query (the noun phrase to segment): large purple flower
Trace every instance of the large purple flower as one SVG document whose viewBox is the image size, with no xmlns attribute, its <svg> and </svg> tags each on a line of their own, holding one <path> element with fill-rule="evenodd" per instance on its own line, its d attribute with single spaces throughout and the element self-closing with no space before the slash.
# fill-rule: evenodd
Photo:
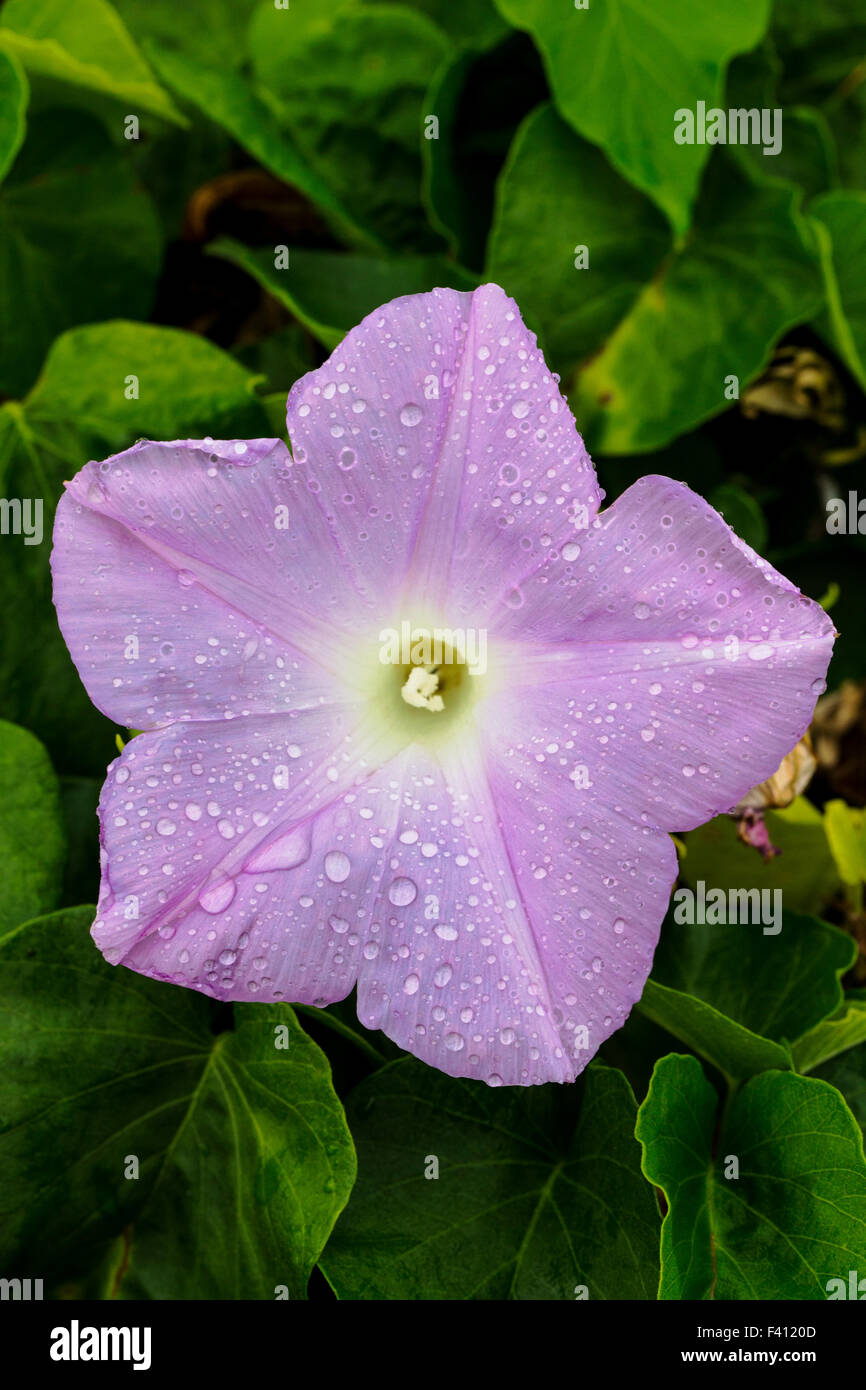
<svg viewBox="0 0 866 1390">
<path fill-rule="evenodd" d="M 688 829 L 731 806 L 776 768 L 806 728 L 829 661 L 834 632 L 826 614 L 747 547 L 697 494 L 665 477 L 645 477 L 602 514 L 595 473 L 558 386 L 515 306 L 495 284 L 467 294 L 446 290 L 393 300 L 350 332 L 325 365 L 298 381 L 287 400 L 292 456 L 279 440 L 143 442 L 76 475 L 58 506 L 52 562 L 59 623 L 89 694 L 111 720 L 143 731 L 110 766 L 100 805 L 104 873 L 93 936 L 109 961 L 225 999 L 325 1003 L 345 997 L 357 982 L 360 1020 L 447 1073 L 508 1085 L 572 1080 L 640 998 L 677 867 L 669 831 Z"/>
</svg>

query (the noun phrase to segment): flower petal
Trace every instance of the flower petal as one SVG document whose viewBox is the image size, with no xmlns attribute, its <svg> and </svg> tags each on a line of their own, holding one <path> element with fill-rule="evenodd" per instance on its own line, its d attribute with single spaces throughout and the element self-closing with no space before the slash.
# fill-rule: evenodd
<svg viewBox="0 0 866 1390">
<path fill-rule="evenodd" d="M 129 727 L 148 729 L 180 719 L 208 719 L 302 707 L 332 694 L 344 674 L 346 637 L 360 617 L 360 603 L 344 575 L 314 499 L 293 484 L 291 458 L 280 440 L 256 440 L 243 445 L 216 441 L 143 442 L 101 464 L 89 463 L 69 485 L 58 506 L 52 557 L 55 602 L 61 629 L 91 698 L 108 716 Z"/>
<path fill-rule="evenodd" d="M 392 831 L 394 811 L 377 769 L 379 752 L 366 746 L 345 709 L 334 706 L 297 715 L 178 725 L 134 738 L 110 767 L 100 803 L 104 871 L 93 937 L 109 961 L 225 999 L 280 999 L 319 1004 L 344 997 L 354 984 L 385 845 Z"/>
<path fill-rule="evenodd" d="M 503 658 L 505 684 L 523 689 L 526 708 L 538 712 L 540 742 L 553 737 L 593 783 L 603 789 L 607 805 L 622 806 L 631 819 L 668 830 L 686 830 L 735 805 L 748 789 L 772 775 L 807 727 L 828 666 L 835 633 L 828 615 L 750 550 L 703 499 L 670 478 L 647 477 L 624 493 L 585 536 L 578 559 L 552 562 L 547 576 L 536 575 L 527 591 L 527 619 L 533 633 L 545 635 L 538 643 L 515 642 Z M 509 738 L 519 737 L 526 726 L 523 713 L 508 727 Z"/>
<path fill-rule="evenodd" d="M 358 982 L 358 1015 L 366 1027 L 379 1028 L 401 1046 L 452 1076 L 479 1078 L 492 1085 L 570 1081 L 579 1067 L 568 1057 L 553 1012 L 553 1004 L 535 923 L 529 920 L 497 822 L 496 812 L 482 767 L 472 753 L 436 759 L 416 745 L 399 760 L 402 785 L 399 821 Z"/>
<path fill-rule="evenodd" d="M 287 418 L 294 458 L 319 492 L 330 525 L 361 593 L 392 606 L 406 593 L 448 611 L 455 622 L 467 610 L 482 621 L 543 558 L 551 536 L 568 536 L 573 524 L 567 513 L 580 506 L 587 525 L 598 509 L 601 491 L 570 411 L 514 303 L 497 285 L 485 285 L 471 294 L 443 289 L 393 300 L 350 331 L 324 366 L 300 379 L 289 394 Z"/>
<path fill-rule="evenodd" d="M 630 807 L 615 803 L 602 780 L 578 791 L 569 776 L 573 758 L 557 740 L 564 735 L 535 705 L 523 703 L 515 691 L 511 720 L 499 701 L 496 718 L 488 721 L 485 741 L 487 778 L 504 848 L 512 868 L 528 930 L 533 933 L 544 969 L 547 1007 L 557 1024 L 561 1045 L 576 1075 L 590 1061 L 600 1045 L 623 1024 L 644 988 L 678 866 L 670 836 L 632 816 Z"/>
</svg>

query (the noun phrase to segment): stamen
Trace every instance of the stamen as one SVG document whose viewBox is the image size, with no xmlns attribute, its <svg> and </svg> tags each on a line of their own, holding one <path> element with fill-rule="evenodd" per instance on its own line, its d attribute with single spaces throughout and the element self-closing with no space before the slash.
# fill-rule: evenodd
<svg viewBox="0 0 866 1390">
<path fill-rule="evenodd" d="M 401 696 L 406 703 L 415 708 L 424 708 L 432 712 L 440 712 L 445 708 L 442 696 L 438 693 L 439 685 L 438 667 L 429 666 L 413 666 L 410 671 L 408 678 L 401 689 Z"/>
</svg>

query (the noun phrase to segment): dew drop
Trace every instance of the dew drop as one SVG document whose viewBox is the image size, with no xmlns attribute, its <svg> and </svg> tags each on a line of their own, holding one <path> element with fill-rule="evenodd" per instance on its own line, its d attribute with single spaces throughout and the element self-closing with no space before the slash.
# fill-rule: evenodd
<svg viewBox="0 0 866 1390">
<path fill-rule="evenodd" d="M 448 941 L 453 941 L 457 939 L 458 933 L 454 927 L 448 924 L 440 923 L 434 928 L 434 932 L 440 939 Z"/>
<path fill-rule="evenodd" d="M 748 648 L 748 655 L 751 660 L 756 661 L 764 661 L 773 655 L 774 650 L 773 646 L 768 643 L 759 643 L 758 645 Z"/>
<path fill-rule="evenodd" d="M 392 904 L 402 907 L 410 905 L 417 896 L 417 887 L 411 879 L 404 877 L 399 877 L 392 882 L 388 890 L 388 897 Z"/>
<path fill-rule="evenodd" d="M 206 912 L 212 915 L 220 914 L 230 905 L 234 898 L 236 891 L 236 882 L 230 878 L 223 878 L 205 888 L 199 896 L 198 901 L 201 908 Z"/>
<path fill-rule="evenodd" d="M 325 874 L 332 883 L 343 883 L 347 878 L 351 870 L 351 862 L 348 856 L 342 851 L 331 851 L 326 854 L 324 861 Z"/>
<path fill-rule="evenodd" d="M 293 829 L 266 845 L 257 849 L 244 865 L 245 870 L 252 872 L 266 872 L 272 870 L 291 869 L 305 862 L 309 857 L 311 850 L 311 837 L 309 827 L 301 826 Z"/>
</svg>

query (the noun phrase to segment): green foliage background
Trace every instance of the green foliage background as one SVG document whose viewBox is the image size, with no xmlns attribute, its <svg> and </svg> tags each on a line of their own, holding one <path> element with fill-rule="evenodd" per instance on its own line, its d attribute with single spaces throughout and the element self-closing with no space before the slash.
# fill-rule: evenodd
<svg viewBox="0 0 866 1390">
<path fill-rule="evenodd" d="M 827 532 L 825 501 L 866 489 L 866 14 L 856 0 L 592 0 L 581 10 L 562 0 L 290 0 L 6 0 L 0 14 L 0 495 L 45 500 L 45 541 L 0 536 L 0 863 L 0 1264 L 3 1276 L 42 1277 L 53 1297 L 155 1298 L 544 1299 L 826 1298 L 828 1280 L 866 1271 L 866 1010 L 863 891 L 866 874 L 866 721 L 856 714 L 863 679 L 864 535 Z M 856 712 L 805 795 L 767 819 L 782 856 L 764 865 L 724 816 L 680 842 L 682 882 L 783 889 L 785 925 L 777 937 L 746 927 L 683 927 L 668 919 L 643 1002 L 575 1086 L 499 1091 L 442 1076 L 358 1027 L 351 1001 L 325 1009 L 225 1005 L 106 966 L 88 936 L 98 879 L 96 797 L 118 733 L 88 702 L 55 625 L 48 575 L 50 524 L 64 478 L 136 439 L 283 434 L 286 392 L 366 313 L 397 294 L 497 280 L 517 301 L 561 378 L 610 499 L 647 471 L 681 477 L 721 509 L 737 531 L 828 608 L 841 632 L 829 679 Z M 674 143 L 674 111 L 698 104 L 783 110 L 783 150 Z M 289 248 L 289 269 L 274 269 L 279 245 Z"/>
</svg>

